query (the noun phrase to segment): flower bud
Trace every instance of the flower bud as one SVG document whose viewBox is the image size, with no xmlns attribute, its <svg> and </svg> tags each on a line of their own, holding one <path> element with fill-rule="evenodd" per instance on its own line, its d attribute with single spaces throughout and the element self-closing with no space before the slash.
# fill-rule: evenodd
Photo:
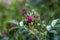
<svg viewBox="0 0 60 40">
<path fill-rule="evenodd" d="M 28 15 L 27 20 L 30 24 L 32 22 L 32 18 L 33 17 L 29 16 Z"/>
<path fill-rule="evenodd" d="M 23 9 L 22 12 L 22 14 L 26 14 L 27 13 L 27 9 Z"/>
<path fill-rule="evenodd" d="M 16 24 L 12 24 L 9 26 L 13 26 L 13 27 L 18 25 Z"/>
</svg>

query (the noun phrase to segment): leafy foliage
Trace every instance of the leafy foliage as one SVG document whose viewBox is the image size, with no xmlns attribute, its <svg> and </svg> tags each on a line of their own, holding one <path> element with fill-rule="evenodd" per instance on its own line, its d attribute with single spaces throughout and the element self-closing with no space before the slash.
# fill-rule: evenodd
<svg viewBox="0 0 60 40">
<path fill-rule="evenodd" d="M 59 40 L 60 38 L 60 0 L 0 0 L 0 40 Z"/>
</svg>

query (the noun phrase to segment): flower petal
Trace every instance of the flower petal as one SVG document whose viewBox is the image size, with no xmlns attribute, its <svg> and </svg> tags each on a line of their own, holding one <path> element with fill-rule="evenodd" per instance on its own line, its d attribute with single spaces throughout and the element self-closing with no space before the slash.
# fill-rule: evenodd
<svg viewBox="0 0 60 40">
<path fill-rule="evenodd" d="M 51 26 L 55 26 L 58 20 L 59 19 L 56 19 L 52 21 Z"/>
<path fill-rule="evenodd" d="M 22 20 L 19 24 L 21 25 L 19 26 L 23 26 L 24 25 Z"/>
</svg>

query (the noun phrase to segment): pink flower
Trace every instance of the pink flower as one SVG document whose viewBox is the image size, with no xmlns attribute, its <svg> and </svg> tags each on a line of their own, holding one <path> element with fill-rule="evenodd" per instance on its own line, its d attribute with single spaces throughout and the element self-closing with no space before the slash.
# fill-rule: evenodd
<svg viewBox="0 0 60 40">
<path fill-rule="evenodd" d="M 16 24 L 11 24 L 11 28 L 13 25 L 13 27 L 18 25 Z"/>
<path fill-rule="evenodd" d="M 29 16 L 28 15 L 27 20 L 30 24 L 32 22 L 32 18 L 33 17 Z"/>
</svg>

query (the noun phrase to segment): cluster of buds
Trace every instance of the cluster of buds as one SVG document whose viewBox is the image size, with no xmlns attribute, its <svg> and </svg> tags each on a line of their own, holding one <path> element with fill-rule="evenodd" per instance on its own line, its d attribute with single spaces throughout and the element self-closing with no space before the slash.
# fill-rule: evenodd
<svg viewBox="0 0 60 40">
<path fill-rule="evenodd" d="M 39 16 L 38 11 L 37 13 L 35 9 L 32 9 L 31 13 L 29 10 L 25 9 L 23 9 L 22 12 L 23 16 L 22 14 L 23 19 L 22 17 L 24 26 L 27 30 L 31 29 L 32 30 L 37 29 L 35 30 L 39 31 L 37 30 L 40 25 L 40 14 Z M 34 31 L 32 31 L 33 33 L 34 35 Z"/>
<path fill-rule="evenodd" d="M 29 23 L 30 23 L 36 20 L 40 20 L 40 15 L 33 9 L 32 8 L 32 12 L 28 11 L 27 9 L 23 9 L 21 13 L 23 14 L 22 18 L 23 16 L 27 21 Z M 25 14 L 25 15 L 24 16 L 24 14 Z M 25 17 L 26 17 L 27 18 L 25 18 Z"/>
</svg>

